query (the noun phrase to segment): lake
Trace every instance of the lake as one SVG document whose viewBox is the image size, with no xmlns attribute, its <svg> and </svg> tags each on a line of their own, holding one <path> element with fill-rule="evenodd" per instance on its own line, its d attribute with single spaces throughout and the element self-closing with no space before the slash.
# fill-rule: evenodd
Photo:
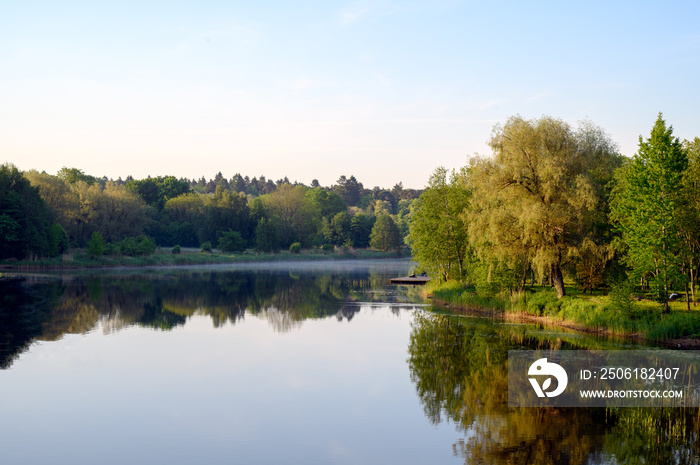
<svg viewBox="0 0 700 465">
<path fill-rule="evenodd" d="M 389 285 L 388 278 L 408 274 L 411 264 L 406 260 L 284 262 L 157 269 L 107 270 L 57 275 L 29 275 L 21 282 L 0 282 L 0 428 L 2 464 L 238 463 L 357 464 L 431 463 L 547 464 L 698 463 L 698 409 L 507 408 L 507 350 L 512 349 L 585 349 L 640 348 L 634 343 L 488 319 L 450 315 L 424 301 L 420 287 Z"/>
</svg>

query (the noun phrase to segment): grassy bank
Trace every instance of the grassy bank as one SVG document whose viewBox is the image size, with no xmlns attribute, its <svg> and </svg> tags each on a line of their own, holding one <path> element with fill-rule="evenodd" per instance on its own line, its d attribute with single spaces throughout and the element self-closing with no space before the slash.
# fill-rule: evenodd
<svg viewBox="0 0 700 465">
<path fill-rule="evenodd" d="M 318 249 L 303 250 L 299 253 L 292 253 L 288 251 L 283 251 L 279 253 L 258 253 L 254 251 L 247 251 L 243 253 L 232 254 L 218 253 L 204 253 L 196 249 L 183 249 L 181 254 L 172 254 L 169 249 L 158 249 L 154 254 L 145 256 L 110 256 L 90 257 L 84 249 L 74 249 L 60 257 L 31 260 L 12 261 L 6 260 L 0 262 L 0 269 L 19 271 L 52 270 L 115 267 L 174 266 L 233 263 L 243 262 L 309 260 L 397 258 L 397 254 L 367 249 L 339 249 L 329 252 Z"/>
<path fill-rule="evenodd" d="M 523 317 L 578 329 L 619 335 L 632 336 L 655 341 L 666 341 L 679 338 L 700 338 L 700 307 L 691 305 L 691 311 L 686 310 L 686 301 L 671 302 L 671 313 L 666 315 L 662 314 L 660 304 L 650 300 L 635 300 L 624 289 L 614 288 L 609 294 L 583 294 L 572 287 L 566 287 L 568 295 L 558 300 L 554 291 L 540 288 L 526 290 L 521 292 L 505 293 L 487 297 L 477 295 L 474 289 L 457 282 L 431 284 L 426 290 L 436 303 L 469 312 L 498 311 L 508 316 Z"/>
</svg>

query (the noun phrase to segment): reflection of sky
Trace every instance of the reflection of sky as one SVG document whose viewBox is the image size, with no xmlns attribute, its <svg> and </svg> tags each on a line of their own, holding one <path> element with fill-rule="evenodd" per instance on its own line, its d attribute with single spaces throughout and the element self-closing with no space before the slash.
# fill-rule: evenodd
<svg viewBox="0 0 700 465">
<path fill-rule="evenodd" d="M 459 436 L 451 425 L 432 426 L 424 416 L 406 364 L 411 311 L 391 312 L 390 308 L 364 305 L 350 322 L 333 317 L 306 321 L 284 333 L 277 332 L 264 315 L 246 317 L 235 324 L 213 329 L 210 317 L 192 316 L 185 326 L 166 332 L 133 327 L 107 335 L 98 330 L 85 335 L 66 335 L 62 340 L 33 345 L 10 369 L 0 373 L 0 437 L 4 437 L 3 463 L 394 463 L 438 463 L 452 461 L 452 445 Z"/>
</svg>

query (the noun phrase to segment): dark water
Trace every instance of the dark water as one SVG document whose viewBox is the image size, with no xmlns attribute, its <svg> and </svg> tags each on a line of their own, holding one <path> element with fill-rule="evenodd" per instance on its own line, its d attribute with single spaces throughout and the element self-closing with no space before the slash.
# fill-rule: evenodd
<svg viewBox="0 0 700 465">
<path fill-rule="evenodd" d="M 266 264 L 125 272 L 102 272 L 65 276 L 30 276 L 22 282 L 0 282 L 0 464 L 243 463 L 314 463 L 637 464 L 698 463 L 698 409 L 667 409 L 507 408 L 507 350 L 512 349 L 580 349 L 633 348 L 629 342 L 594 338 L 554 330 L 444 314 L 424 304 L 419 288 L 387 285 L 386 278 L 405 274 L 411 265 L 405 261 L 334 262 L 330 263 Z"/>
</svg>

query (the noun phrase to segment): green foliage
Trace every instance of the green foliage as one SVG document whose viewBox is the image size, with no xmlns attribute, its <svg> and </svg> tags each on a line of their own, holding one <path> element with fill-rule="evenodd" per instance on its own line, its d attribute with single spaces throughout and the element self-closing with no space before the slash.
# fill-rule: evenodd
<svg viewBox="0 0 700 465">
<path fill-rule="evenodd" d="M 633 315 L 636 309 L 635 301 L 633 297 L 633 293 L 634 289 L 631 280 L 625 280 L 620 282 L 616 282 L 611 285 L 609 296 L 612 309 L 626 315 Z"/>
<path fill-rule="evenodd" d="M 316 207 L 322 217 L 331 218 L 338 213 L 346 211 L 347 207 L 344 201 L 337 193 L 321 188 L 314 188 L 308 190 L 305 195 L 310 202 Z"/>
<path fill-rule="evenodd" d="M 336 184 L 331 189 L 342 198 L 346 205 L 351 206 L 357 205 L 362 195 L 363 185 L 357 181 L 355 177 L 351 175 L 349 179 L 345 175 L 341 175 Z"/>
<path fill-rule="evenodd" d="M 392 218 L 388 215 L 383 215 L 378 217 L 375 223 L 370 236 L 370 246 L 378 250 L 385 251 L 393 250 L 398 252 L 400 250 L 402 242 L 398 228 Z"/>
<path fill-rule="evenodd" d="M 294 242 L 296 243 L 291 244 L 289 248 L 289 251 L 294 254 L 299 254 L 301 251 L 301 244 L 298 242 Z"/>
<path fill-rule="evenodd" d="M 103 255 L 105 248 L 105 242 L 102 234 L 97 231 L 93 233 L 89 242 L 87 252 L 90 257 L 95 258 Z"/>
<path fill-rule="evenodd" d="M 121 255 L 121 250 L 118 244 L 111 243 L 107 243 L 104 250 L 103 254 L 116 257 Z"/>
<path fill-rule="evenodd" d="M 201 245 L 201 252 L 206 253 L 213 253 L 211 242 L 207 241 L 202 244 Z"/>
<path fill-rule="evenodd" d="M 0 259 L 13 257 L 21 259 L 30 255 L 39 256 L 46 256 L 49 252 L 49 246 L 50 225 L 48 212 L 38 190 L 34 187 L 30 183 L 14 165 L 4 163 L 0 168 Z"/>
<path fill-rule="evenodd" d="M 319 213 L 316 206 L 306 195 L 308 188 L 301 186 L 293 186 L 287 182 L 278 186 L 276 191 L 261 198 L 269 217 L 275 219 L 275 224 L 279 232 L 279 247 L 287 247 L 294 242 L 300 242 L 304 246 L 309 246 L 313 243 L 315 233 L 318 228 Z"/>
<path fill-rule="evenodd" d="M 172 255 L 181 254 L 181 246 L 176 244 L 171 250 Z"/>
<path fill-rule="evenodd" d="M 141 180 L 132 180 L 126 183 L 127 188 L 135 192 L 150 206 L 156 207 L 158 210 L 162 210 L 168 200 L 190 192 L 189 182 L 183 180 L 179 180 L 173 176 L 160 176 L 156 178 L 149 177 Z"/>
<path fill-rule="evenodd" d="M 258 223 L 256 230 L 256 249 L 259 251 L 277 253 L 281 249 L 280 230 L 275 220 L 273 219 L 262 218 Z"/>
<path fill-rule="evenodd" d="M 444 280 L 453 279 L 462 280 L 465 276 L 469 252 L 467 227 L 462 219 L 463 213 L 468 207 L 471 194 L 465 183 L 465 173 L 452 172 L 448 178 L 448 171 L 443 167 L 438 167 L 430 178 L 428 187 L 414 204 L 410 217 L 410 230 L 407 241 L 412 248 L 414 259 L 433 276 L 439 276 Z"/>
<path fill-rule="evenodd" d="M 648 139 L 644 140 L 640 137 L 638 153 L 619 173 L 612 203 L 612 217 L 616 222 L 627 250 L 627 263 L 632 270 L 632 275 L 635 280 L 649 275 L 658 292 L 665 311 L 669 311 L 668 298 L 671 286 L 682 279 L 683 242 L 680 225 L 685 214 L 682 193 L 683 177 L 688 164 L 688 157 L 679 140 L 672 136 L 672 127 L 667 127 L 660 113 Z"/>
<path fill-rule="evenodd" d="M 246 249 L 246 242 L 238 231 L 230 230 L 222 233 L 219 239 L 218 249 L 224 252 L 229 253 L 244 252 Z"/>
<path fill-rule="evenodd" d="M 61 254 L 67 251 L 69 247 L 69 239 L 67 234 L 63 227 L 59 223 L 55 223 L 50 227 L 49 238 L 49 256 L 56 256 Z"/>
<path fill-rule="evenodd" d="M 152 255 L 155 251 L 157 247 L 154 240 L 146 236 L 141 236 L 138 242 L 137 251 L 137 255 L 141 256 L 145 256 Z"/>
<path fill-rule="evenodd" d="M 352 245 L 352 229 L 351 231 L 352 220 L 350 216 L 345 210 L 333 216 L 331 220 L 324 219 L 324 237 L 326 241 L 332 244 L 340 246 L 347 244 Z"/>
<path fill-rule="evenodd" d="M 77 168 L 70 168 L 64 167 L 58 171 L 57 176 L 69 184 L 75 184 L 79 182 L 83 182 L 89 186 L 91 186 L 99 181 L 96 177 L 90 175 L 86 175 L 83 171 Z"/>
<path fill-rule="evenodd" d="M 610 177 L 618 159 L 614 145 L 602 130 L 586 123 L 575 130 L 561 120 L 548 117 L 528 121 L 519 116 L 513 116 L 502 126 L 496 126 L 490 143 L 494 153 L 493 158 L 476 159 L 468 170 L 467 180 L 472 193 L 472 203 L 465 215 L 471 244 L 481 259 L 495 260 L 515 269 L 517 264 L 529 264 L 540 277 L 550 275 L 560 298 L 565 295 L 562 269 L 570 260 L 574 260 L 585 238 L 595 237 L 598 212 L 604 204 L 604 180 Z M 523 266 L 526 275 L 528 267 Z"/>
<path fill-rule="evenodd" d="M 94 231 L 101 233 L 105 241 L 115 242 L 126 236 L 137 236 L 142 233 L 147 222 L 147 206 L 137 194 L 114 182 L 104 181 L 89 183 L 79 177 L 68 176 L 70 182 L 61 177 L 31 171 L 26 174 L 32 185 L 37 186 L 43 199 L 48 204 L 55 219 L 65 230 L 70 240 L 80 246 L 86 245 Z"/>
<path fill-rule="evenodd" d="M 334 252 L 334 248 L 333 244 L 325 244 L 321 247 L 324 252 L 325 253 L 329 253 Z"/>
<path fill-rule="evenodd" d="M 352 218 L 350 224 L 350 237 L 353 247 L 360 248 L 369 247 L 370 235 L 376 218 L 361 213 L 357 213 Z"/>
</svg>

